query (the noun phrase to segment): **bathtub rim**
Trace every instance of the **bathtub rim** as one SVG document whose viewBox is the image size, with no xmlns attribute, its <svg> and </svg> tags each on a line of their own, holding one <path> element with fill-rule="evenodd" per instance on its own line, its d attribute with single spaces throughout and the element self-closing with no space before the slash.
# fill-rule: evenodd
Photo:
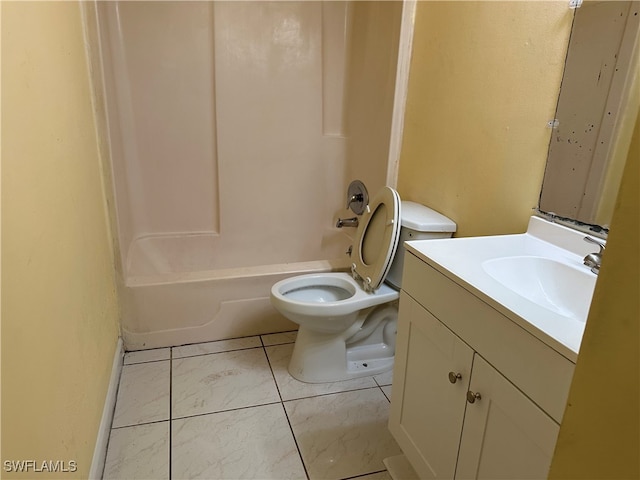
<svg viewBox="0 0 640 480">
<path fill-rule="evenodd" d="M 195 271 L 158 273 L 150 275 L 132 275 L 125 278 L 124 286 L 128 288 L 200 282 L 205 281 L 241 279 L 252 277 L 260 277 L 287 274 L 293 275 L 309 273 L 316 273 L 332 271 L 345 271 L 349 269 L 350 263 L 348 259 L 333 259 L 329 260 L 322 260 L 253 266 Z"/>
</svg>

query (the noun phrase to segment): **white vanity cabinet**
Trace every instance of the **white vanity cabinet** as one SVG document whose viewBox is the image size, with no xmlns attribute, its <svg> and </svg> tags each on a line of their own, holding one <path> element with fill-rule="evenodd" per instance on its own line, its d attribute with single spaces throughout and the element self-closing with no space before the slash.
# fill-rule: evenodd
<svg viewBox="0 0 640 480">
<path fill-rule="evenodd" d="M 406 256 L 401 296 L 392 399 L 389 426 L 405 455 L 421 478 L 485 478 L 489 479 L 546 478 L 550 464 L 573 372 L 574 364 L 446 276 L 413 255 Z"/>
</svg>

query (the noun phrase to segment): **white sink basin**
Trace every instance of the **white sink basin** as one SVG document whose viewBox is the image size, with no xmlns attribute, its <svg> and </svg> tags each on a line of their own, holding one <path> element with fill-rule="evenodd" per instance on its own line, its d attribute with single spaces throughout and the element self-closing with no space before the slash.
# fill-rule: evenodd
<svg viewBox="0 0 640 480">
<path fill-rule="evenodd" d="M 584 256 L 597 250 L 593 245 L 584 241 L 585 234 L 534 216 L 530 220 L 527 232 L 522 234 L 410 241 L 406 243 L 407 250 L 455 282 L 572 361 L 576 362 L 597 278 L 583 263 Z"/>
<path fill-rule="evenodd" d="M 591 300 L 595 286 L 596 277 L 589 274 L 587 268 L 578 269 L 561 262 L 544 257 L 532 256 L 511 256 L 487 260 L 482 263 L 483 269 L 493 278 L 522 297 L 562 316 L 585 322 L 587 317 Z"/>
</svg>

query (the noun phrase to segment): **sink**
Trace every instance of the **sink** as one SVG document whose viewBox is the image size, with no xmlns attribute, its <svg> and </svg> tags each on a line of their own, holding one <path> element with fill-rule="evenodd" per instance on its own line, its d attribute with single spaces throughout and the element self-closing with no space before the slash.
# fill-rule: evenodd
<svg viewBox="0 0 640 480">
<path fill-rule="evenodd" d="M 583 263 L 584 256 L 594 252 L 594 245 L 584 241 L 585 233 L 555 223 L 536 216 L 531 216 L 526 233 L 518 234 L 409 241 L 405 244 L 408 251 L 474 295 L 572 361 L 576 362 L 597 278 Z"/>
<path fill-rule="evenodd" d="M 582 322 L 586 321 L 597 277 L 585 268 L 579 269 L 552 259 L 538 256 L 510 256 L 486 260 L 482 263 L 482 267 L 487 274 L 507 288 L 524 298 L 560 315 Z"/>
</svg>

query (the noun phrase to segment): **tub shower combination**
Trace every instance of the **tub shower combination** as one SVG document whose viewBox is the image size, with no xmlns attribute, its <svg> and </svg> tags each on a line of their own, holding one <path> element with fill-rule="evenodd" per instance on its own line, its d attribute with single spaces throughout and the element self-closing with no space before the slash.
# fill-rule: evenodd
<svg viewBox="0 0 640 480">
<path fill-rule="evenodd" d="M 289 330 L 297 327 L 270 306 L 269 294 L 272 284 L 293 275 L 346 269 L 354 229 L 335 227 L 337 217 L 345 214 L 344 194 L 351 179 L 360 178 L 373 190 L 386 184 L 402 9 L 402 2 L 151 2 L 98 2 L 87 16 L 94 79 L 98 98 L 104 99 L 113 199 L 113 223 L 117 238 L 124 342 L 129 351 Z"/>
</svg>

